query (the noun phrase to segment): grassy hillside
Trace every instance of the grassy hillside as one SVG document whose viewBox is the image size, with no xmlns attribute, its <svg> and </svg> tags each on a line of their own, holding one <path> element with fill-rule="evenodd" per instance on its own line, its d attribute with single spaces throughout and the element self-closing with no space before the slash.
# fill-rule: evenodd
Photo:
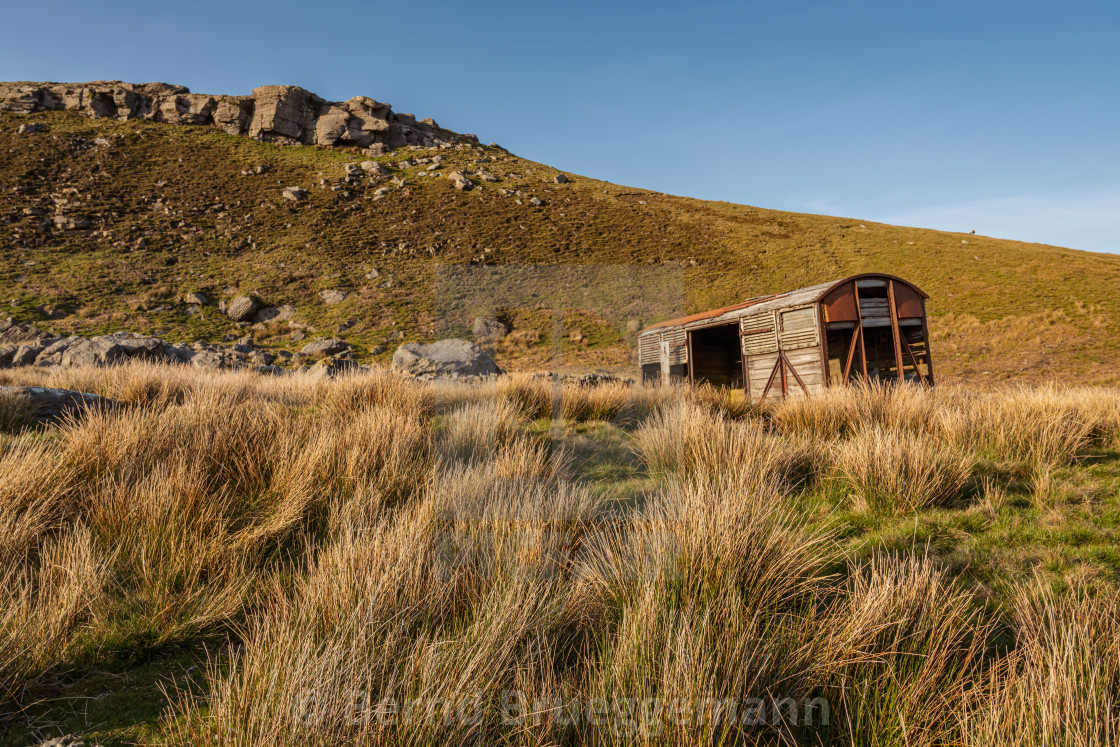
<svg viewBox="0 0 1120 747">
<path fill-rule="evenodd" d="M 183 341 L 245 335 L 212 306 L 195 315 L 176 299 L 197 290 L 217 301 L 238 292 L 253 292 L 271 304 L 295 305 L 300 331 L 288 323 L 252 330 L 259 344 L 299 348 L 292 336 L 340 334 L 370 357 L 386 360 L 398 342 L 438 337 L 433 272 L 438 263 L 536 264 L 613 263 L 681 267 L 688 312 L 858 272 L 884 270 L 910 279 L 930 293 L 935 366 L 941 380 L 1011 378 L 1115 382 L 1120 324 L 1120 257 L 1017 242 L 675 197 L 573 176 L 570 184 L 554 184 L 556 170 L 487 146 L 444 151 L 440 172 L 484 169 L 499 179 L 459 193 L 446 178 L 419 175 L 427 165 L 397 170 L 399 161 L 433 156 L 435 151 L 400 150 L 378 159 L 407 181 L 375 199 L 376 184 L 343 185 L 344 164 L 368 159 L 357 153 L 265 144 L 207 129 L 134 121 L 90 120 L 68 111 L 23 116 L 0 113 L 0 301 L 8 300 L 11 316 L 60 333 L 135 330 Z M 626 329 L 611 325 L 593 302 L 564 316 L 565 363 L 582 366 L 620 366 L 628 363 Z M 552 314 L 529 303 L 504 311 L 515 332 L 498 346 L 499 362 L 513 368 L 541 365 L 551 357 Z M 285 202 L 281 190 L 294 184 L 310 191 L 307 201 Z M 317 294 L 324 289 L 348 292 L 345 302 L 327 306 Z M 51 221 L 61 208 L 79 224 L 87 228 L 59 228 Z M 41 133 L 17 134 L 18 125 L 34 120 L 47 126 Z M 242 175 L 260 164 L 269 168 L 265 174 Z M 584 335 L 578 344 L 567 338 L 576 329 Z"/>
</svg>

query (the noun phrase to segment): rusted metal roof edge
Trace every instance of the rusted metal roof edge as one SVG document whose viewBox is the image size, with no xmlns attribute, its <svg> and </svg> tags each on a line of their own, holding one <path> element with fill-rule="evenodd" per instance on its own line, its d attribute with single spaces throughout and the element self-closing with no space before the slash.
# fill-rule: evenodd
<svg viewBox="0 0 1120 747">
<path fill-rule="evenodd" d="M 651 330 L 684 325 L 693 322 L 716 318 L 730 312 L 745 309 L 786 294 L 773 295 L 756 297 L 740 303 L 711 310 L 704 311 L 654 324 L 647 327 L 639 332 L 639 336 Z"/>
<path fill-rule="evenodd" d="M 699 322 L 717 319 L 725 315 L 763 304 L 770 301 L 779 300 L 808 291 L 815 291 L 811 297 L 799 300 L 797 304 L 814 302 L 822 298 L 836 288 L 846 283 L 867 278 L 879 278 L 893 280 L 907 285 L 924 299 L 928 299 L 929 295 L 912 283 L 896 276 L 884 273 L 861 273 L 837 280 L 766 296 L 755 297 L 740 303 L 697 313 L 649 325 L 638 333 L 639 337 L 651 331 L 694 324 Z"/>
</svg>

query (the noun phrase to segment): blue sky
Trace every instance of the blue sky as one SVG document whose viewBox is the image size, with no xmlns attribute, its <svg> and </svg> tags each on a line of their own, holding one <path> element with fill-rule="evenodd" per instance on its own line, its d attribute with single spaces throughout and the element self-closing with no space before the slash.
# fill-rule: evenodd
<svg viewBox="0 0 1120 747">
<path fill-rule="evenodd" d="M 199 92 L 241 94 L 261 84 L 296 83 L 332 100 L 365 94 L 459 131 L 473 132 L 524 157 L 612 182 L 703 198 L 1042 242 L 1089 250 L 1120 251 L 1120 4 L 1101 2 L 820 1 L 748 2 L 404 2 L 103 2 L 40 0 L 7 5 L 0 79 L 169 81 Z"/>
</svg>

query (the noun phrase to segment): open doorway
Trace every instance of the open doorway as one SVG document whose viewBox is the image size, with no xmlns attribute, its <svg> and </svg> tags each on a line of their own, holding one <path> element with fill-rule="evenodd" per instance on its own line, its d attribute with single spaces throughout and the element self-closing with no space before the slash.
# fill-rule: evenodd
<svg viewBox="0 0 1120 747">
<path fill-rule="evenodd" d="M 837 386 L 862 379 L 862 361 L 858 348 L 858 335 L 859 331 L 857 322 L 836 322 L 829 324 L 826 333 L 829 386 Z"/>
<path fill-rule="evenodd" d="M 738 322 L 690 331 L 690 362 L 692 378 L 695 383 L 707 382 L 714 385 L 743 388 L 742 352 Z"/>
<path fill-rule="evenodd" d="M 869 380 L 874 381 L 897 381 L 898 375 L 895 353 L 894 338 L 891 327 L 878 327 L 864 328 L 864 340 L 866 348 L 867 367 Z"/>
</svg>

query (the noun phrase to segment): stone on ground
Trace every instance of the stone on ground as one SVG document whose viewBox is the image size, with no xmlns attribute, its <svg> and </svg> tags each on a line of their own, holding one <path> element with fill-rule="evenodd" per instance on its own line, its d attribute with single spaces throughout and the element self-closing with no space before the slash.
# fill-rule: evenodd
<svg viewBox="0 0 1120 747">
<path fill-rule="evenodd" d="M 463 171 L 453 171 L 448 174 L 447 177 L 454 187 L 460 191 L 468 191 L 473 188 L 474 184 Z"/>
<path fill-rule="evenodd" d="M 232 300 L 227 307 L 226 312 L 230 319 L 236 322 L 246 322 L 252 319 L 262 306 L 261 302 L 254 297 L 245 295 L 246 296 L 240 296 Z"/>
<path fill-rule="evenodd" d="M 499 339 L 505 337 L 509 331 L 506 325 L 495 319 L 491 318 L 479 317 L 474 320 L 472 331 L 473 336 L 478 339 L 489 340 Z"/>
<path fill-rule="evenodd" d="M 320 291 L 318 295 L 322 301 L 328 305 L 335 305 L 345 300 L 348 296 L 347 292 L 335 289 L 326 289 Z"/>
<path fill-rule="evenodd" d="M 297 202 L 304 200 L 308 195 L 307 191 L 297 186 L 291 186 L 284 189 L 282 193 L 283 198 L 288 201 Z"/>
<path fill-rule="evenodd" d="M 312 356 L 330 356 L 352 351 L 351 346 L 340 339 L 336 338 L 328 338 L 326 339 L 318 339 L 308 343 L 300 350 L 300 354 Z"/>
<path fill-rule="evenodd" d="M 474 343 L 460 339 L 447 339 L 428 344 L 410 343 L 402 345 L 395 351 L 392 362 L 392 369 L 407 374 L 420 377 L 446 377 L 450 378 L 491 376 L 500 374 L 501 370 L 484 350 Z"/>
</svg>

